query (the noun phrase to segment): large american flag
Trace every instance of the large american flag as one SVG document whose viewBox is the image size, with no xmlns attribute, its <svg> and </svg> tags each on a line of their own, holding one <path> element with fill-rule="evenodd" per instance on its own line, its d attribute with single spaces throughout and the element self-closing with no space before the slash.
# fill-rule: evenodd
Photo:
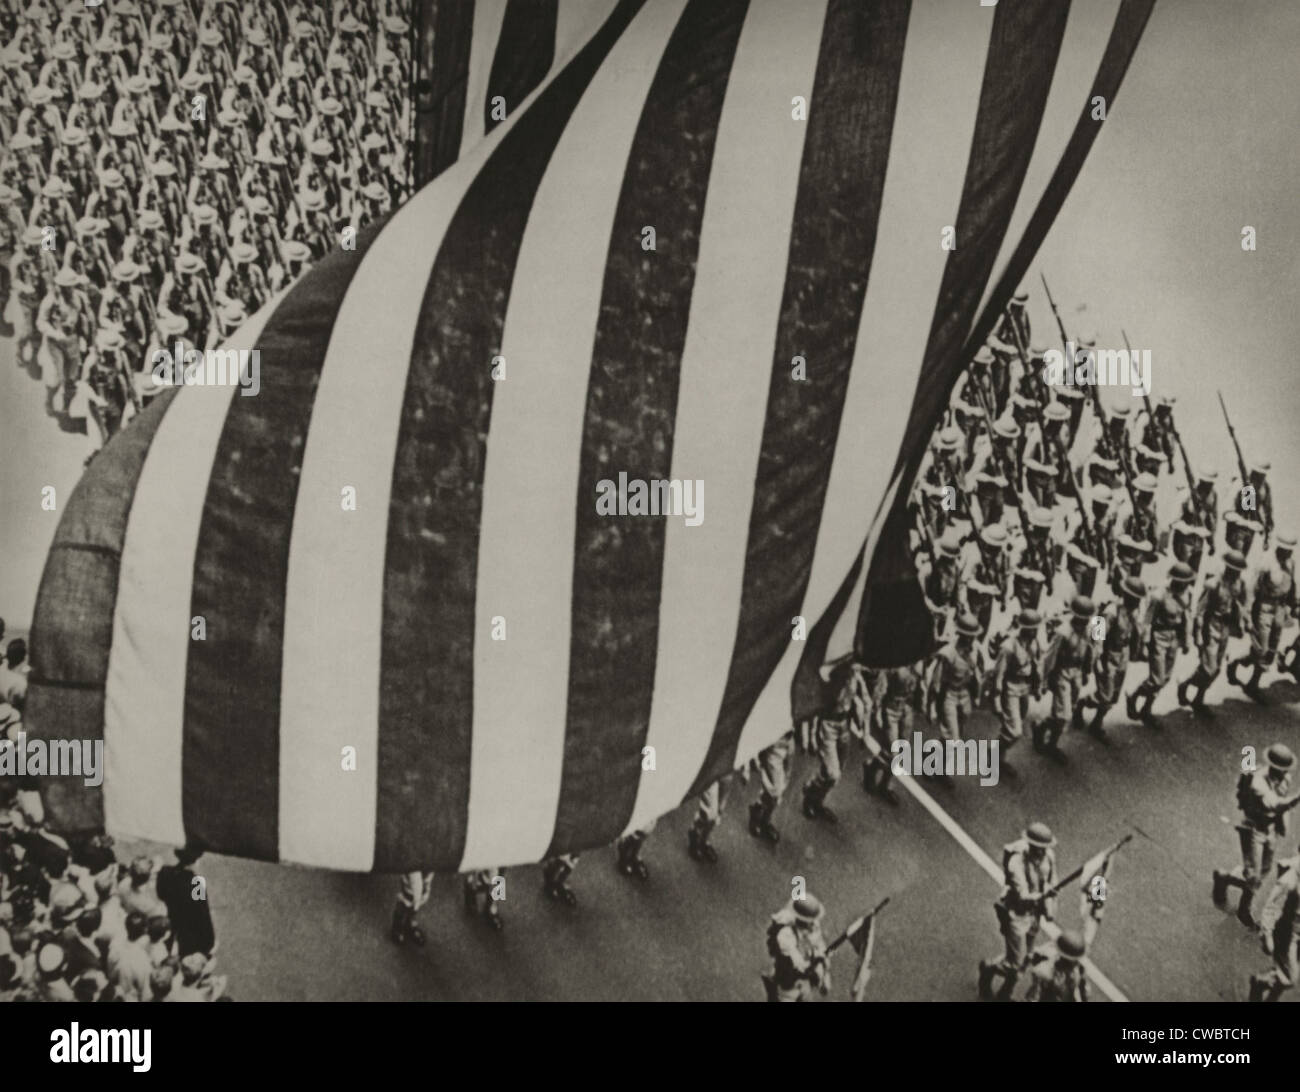
<svg viewBox="0 0 1300 1092">
<path fill-rule="evenodd" d="M 44 737 L 104 737 L 107 768 L 103 791 L 53 780 L 45 798 L 57 824 L 335 869 L 490 868 L 604 844 L 662 814 L 776 740 L 815 695 L 815 666 L 843 647 L 880 666 L 926 654 L 931 630 L 904 545 L 903 502 L 955 377 L 1019 283 L 1101 129 L 1095 98 L 1110 112 L 1154 0 L 797 0 L 482 0 L 436 5 L 436 108 L 422 117 L 443 171 L 401 208 L 266 305 L 228 345 L 261 351 L 261 394 L 208 387 L 169 388 L 94 460 L 63 515 L 42 581 L 33 632 L 28 727 Z M 705 521 L 597 515 L 595 482 L 624 472 L 642 479 L 703 479 Z M 493 125 L 494 97 L 506 99 L 507 120 Z M 807 619 L 809 640 L 794 640 L 794 618 Z"/>
</svg>

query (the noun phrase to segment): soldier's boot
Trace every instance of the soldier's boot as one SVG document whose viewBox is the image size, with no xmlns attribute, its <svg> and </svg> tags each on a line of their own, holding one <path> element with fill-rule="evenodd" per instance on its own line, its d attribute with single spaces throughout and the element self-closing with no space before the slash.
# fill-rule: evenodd
<svg viewBox="0 0 1300 1092">
<path fill-rule="evenodd" d="M 1291 674 L 1300 683 L 1300 638 L 1297 638 L 1279 659 L 1279 665 L 1282 670 Z"/>
<path fill-rule="evenodd" d="M 634 833 L 618 840 L 617 845 L 617 866 L 620 872 L 627 876 L 642 880 L 649 879 L 649 870 L 639 855 L 641 845 L 645 839 L 644 834 Z"/>
<path fill-rule="evenodd" d="M 1192 703 L 1187 693 L 1193 685 L 1196 684 L 1199 678 L 1199 673 L 1197 673 L 1178 684 L 1176 693 L 1177 701 L 1180 706 L 1187 706 Z"/>
<path fill-rule="evenodd" d="M 1244 925 L 1253 929 L 1256 925 L 1252 910 L 1256 891 L 1253 887 L 1243 887 L 1240 897 L 1237 913 L 1238 920 Z"/>
<path fill-rule="evenodd" d="M 1087 726 L 1088 733 L 1095 738 L 1104 742 L 1107 738 L 1103 724 L 1106 709 L 1102 706 L 1097 706 L 1094 714 L 1091 720 Z"/>
<path fill-rule="evenodd" d="M 993 999 L 992 983 L 995 975 L 999 969 L 997 965 L 981 959 L 979 966 L 978 987 L 978 994 L 981 1001 L 989 1001 Z"/>
<path fill-rule="evenodd" d="M 464 908 L 467 914 L 475 917 L 479 913 L 478 896 L 478 890 L 472 878 L 468 876 L 463 880 L 463 894 Z"/>
<path fill-rule="evenodd" d="M 780 842 L 780 832 L 771 821 L 778 801 L 764 792 L 760 802 L 751 805 L 750 814 L 750 833 L 775 845 Z"/>
<path fill-rule="evenodd" d="M 803 791 L 803 802 L 802 811 L 805 817 L 814 820 L 818 820 L 834 825 L 838 820 L 834 812 L 824 804 L 824 799 L 829 787 L 824 787 L 816 781 L 806 786 Z"/>
<path fill-rule="evenodd" d="M 5 320 L 3 316 L 9 301 L 10 295 L 9 291 L 0 292 L 0 337 L 8 338 L 12 338 L 16 332 L 13 324 Z"/>
<path fill-rule="evenodd" d="M 876 760 L 870 760 L 863 763 L 863 785 L 865 790 L 880 797 L 893 806 L 898 806 L 899 800 L 897 796 L 889 786 L 892 776 L 892 771 L 887 763 Z"/>
<path fill-rule="evenodd" d="M 1226 673 L 1229 682 L 1233 685 L 1244 688 L 1244 684 L 1240 681 L 1238 674 L 1239 667 L 1249 666 L 1251 657 L 1247 656 L 1236 660 L 1229 661 L 1227 666 Z"/>
<path fill-rule="evenodd" d="M 1081 700 L 1075 703 L 1070 722 L 1070 727 L 1071 731 L 1078 731 L 1083 729 L 1084 723 L 1085 706 L 1087 703 Z"/>
<path fill-rule="evenodd" d="M 426 936 L 415 920 L 415 911 L 410 908 L 406 908 L 406 935 L 413 944 L 419 947 L 424 947 L 426 943 Z"/>
<path fill-rule="evenodd" d="M 688 830 L 688 853 L 695 860 L 710 863 L 716 863 L 718 856 L 716 849 L 709 843 L 709 831 L 698 821 Z"/>
<path fill-rule="evenodd" d="M 1225 906 L 1230 877 L 1216 869 L 1213 873 L 1212 901 L 1215 905 L 1221 908 Z"/>
<path fill-rule="evenodd" d="M 1033 747 L 1036 752 L 1041 754 L 1045 752 L 1045 740 L 1046 720 L 1035 722 L 1031 727 L 1031 735 L 1033 742 Z"/>
<path fill-rule="evenodd" d="M 1156 728 L 1160 727 L 1160 722 L 1152 712 L 1152 708 L 1156 695 L 1155 691 L 1151 691 L 1144 694 L 1144 699 L 1140 708 L 1139 718 L 1144 725 L 1150 728 Z"/>
<path fill-rule="evenodd" d="M 1257 702 L 1262 703 L 1266 700 L 1260 688 L 1260 683 L 1265 670 L 1263 665 L 1255 664 L 1250 678 L 1243 688 L 1245 693 Z"/>
<path fill-rule="evenodd" d="M 400 945 L 404 944 L 407 938 L 408 914 L 408 908 L 399 902 L 394 907 L 390 931 L 390 937 L 394 943 Z"/>
<path fill-rule="evenodd" d="M 1138 712 L 1138 704 L 1142 694 L 1140 688 L 1126 695 L 1125 702 L 1126 713 L 1130 721 L 1137 721 L 1141 719 Z"/>
<path fill-rule="evenodd" d="M 1006 1002 L 1010 1001 L 1014 988 L 1018 981 L 1020 972 L 1007 969 L 1003 969 L 1003 981 L 996 994 L 994 1000 L 1001 1002 Z"/>
<path fill-rule="evenodd" d="M 559 858 L 554 858 L 543 865 L 544 891 L 549 898 L 562 902 L 571 907 L 576 906 L 578 900 L 575 893 L 569 888 L 566 882 L 573 870 L 571 865 Z"/>
</svg>

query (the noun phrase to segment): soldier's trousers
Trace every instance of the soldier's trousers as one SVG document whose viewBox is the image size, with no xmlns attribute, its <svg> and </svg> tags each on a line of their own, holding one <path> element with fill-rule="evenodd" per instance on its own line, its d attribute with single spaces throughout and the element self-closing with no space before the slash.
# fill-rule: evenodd
<svg viewBox="0 0 1300 1092">
<path fill-rule="evenodd" d="M 1178 639 L 1175 634 L 1167 631 L 1155 631 L 1152 636 L 1149 658 L 1149 674 L 1138 689 L 1139 694 L 1154 698 L 1170 680 L 1179 649 Z"/>
<path fill-rule="evenodd" d="M 1202 635 L 1202 639 L 1198 652 L 1198 672 L 1201 682 L 1207 685 L 1215 679 L 1221 669 L 1225 658 L 1229 636 L 1228 628 L 1221 624 L 1207 624 Z"/>
<path fill-rule="evenodd" d="M 1278 949 L 1275 945 L 1272 955 L 1274 966 L 1262 978 L 1269 986 L 1282 990 L 1293 988 L 1300 978 L 1300 937 Z"/>
<path fill-rule="evenodd" d="M 1127 657 L 1122 662 L 1108 660 L 1103 657 L 1098 662 L 1094 677 L 1095 689 L 1090 703 L 1103 713 L 1118 701 L 1122 695 L 1122 689 L 1128 664 Z"/>
<path fill-rule="evenodd" d="M 1051 717 L 1063 724 L 1070 722 L 1074 712 L 1082 682 L 1082 674 L 1076 669 L 1066 669 L 1058 673 L 1051 687 L 1052 695 Z"/>
<path fill-rule="evenodd" d="M 717 825 L 724 810 L 737 775 L 734 770 L 707 787 L 700 796 L 693 827 L 699 837 L 706 842 Z"/>
<path fill-rule="evenodd" d="M 963 738 L 963 731 L 973 707 L 973 703 L 969 690 L 949 691 L 944 694 L 939 708 L 941 735 L 947 739 L 959 740 Z"/>
<path fill-rule="evenodd" d="M 1266 668 L 1271 665 L 1276 655 L 1281 634 L 1287 621 L 1286 612 L 1277 608 L 1271 604 L 1265 604 L 1256 608 L 1251 631 L 1251 661 L 1256 667 Z"/>
<path fill-rule="evenodd" d="M 871 765 L 867 767 L 868 787 L 873 787 L 871 777 L 878 776 L 873 785 L 877 791 L 885 789 L 892 777 L 892 743 L 905 734 L 911 734 L 913 711 L 912 706 L 905 702 L 886 702 L 881 705 L 881 730 L 874 732 L 881 751 L 870 759 Z M 871 774 L 872 770 L 879 772 L 875 775 Z"/>
<path fill-rule="evenodd" d="M 1030 703 L 1029 685 L 1021 683 L 1006 683 L 1001 697 L 999 716 L 1002 742 L 1009 745 L 1022 739 L 1024 724 L 1028 715 Z"/>
<path fill-rule="evenodd" d="M 758 802 L 763 822 L 769 822 L 787 787 L 794 751 L 794 740 L 792 732 L 758 754 L 758 761 L 761 789 Z"/>
<path fill-rule="evenodd" d="M 1004 954 L 1001 966 L 1004 971 L 1018 973 L 1026 967 L 1037 940 L 1041 927 L 1041 917 L 1035 914 L 1015 914 L 999 908 L 998 917 L 1004 944 Z"/>
<path fill-rule="evenodd" d="M 427 872 L 413 871 L 401 875 L 398 902 L 413 912 L 417 911 L 428 901 L 431 891 L 431 886 L 434 875 L 432 871 Z"/>
<path fill-rule="evenodd" d="M 806 787 L 807 795 L 820 804 L 842 776 L 842 761 L 846 754 L 850 735 L 850 720 L 848 714 L 841 717 L 820 718 L 818 725 L 817 743 L 820 766 L 819 773 L 809 780 Z"/>
<path fill-rule="evenodd" d="M 1229 885 L 1257 892 L 1273 869 L 1275 852 L 1273 835 L 1263 832 L 1244 824 L 1239 824 L 1236 828 L 1239 838 L 1242 860 L 1242 865 L 1227 876 Z"/>
</svg>

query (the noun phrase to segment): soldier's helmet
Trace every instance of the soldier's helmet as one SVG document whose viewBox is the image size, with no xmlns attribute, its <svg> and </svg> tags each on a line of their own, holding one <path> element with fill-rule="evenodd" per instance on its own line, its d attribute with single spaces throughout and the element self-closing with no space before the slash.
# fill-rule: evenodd
<svg viewBox="0 0 1300 1092">
<path fill-rule="evenodd" d="M 1044 507 L 1039 507 L 1034 509 L 1030 516 L 1030 530 L 1044 531 L 1050 529 L 1053 524 L 1053 517 L 1051 511 Z M 1027 465 L 1031 460 L 1026 460 Z"/>
<path fill-rule="evenodd" d="M 1101 507 L 1109 507 L 1113 494 L 1109 487 L 1102 484 L 1098 484 L 1092 488 L 1091 502 L 1094 506 Z"/>
<path fill-rule="evenodd" d="M 79 917 L 84 909 L 84 896 L 74 883 L 58 883 L 51 892 L 49 905 L 53 922 L 57 925 L 66 925 Z"/>
<path fill-rule="evenodd" d="M 975 616 L 969 613 L 964 613 L 957 619 L 957 631 L 959 635 L 972 636 L 977 636 L 981 633 L 979 623 Z"/>
<path fill-rule="evenodd" d="M 1014 418 L 1005 415 L 998 418 L 994 423 L 994 431 L 997 436 L 1006 439 L 1016 439 L 1020 434 L 1021 430 Z"/>
<path fill-rule="evenodd" d="M 958 449 L 961 445 L 963 437 L 961 431 L 955 426 L 948 426 L 941 430 L 938 436 L 938 446 L 941 451 L 953 451 Z"/>
<path fill-rule="evenodd" d="M 1090 597 L 1082 595 L 1076 595 L 1071 602 L 1071 612 L 1075 618 L 1091 618 L 1095 612 L 1095 606 L 1093 601 Z"/>
<path fill-rule="evenodd" d="M 942 537 L 938 544 L 941 556 L 951 558 L 955 558 L 959 556 L 961 551 L 961 546 L 960 537 L 954 533 L 949 533 Z"/>
<path fill-rule="evenodd" d="M 1025 829 L 1024 836 L 1032 846 L 1045 849 L 1054 846 L 1056 841 L 1049 827 L 1044 823 L 1040 821 L 1032 823 Z"/>
<path fill-rule="evenodd" d="M 1174 563 L 1169 570 L 1168 575 L 1168 579 L 1170 583 L 1190 583 L 1195 579 L 1195 575 L 1192 569 L 1184 562 L 1179 561 Z"/>
<path fill-rule="evenodd" d="M 1065 930 L 1060 933 L 1056 941 L 1056 949 L 1060 958 L 1072 961 L 1077 961 L 1083 958 L 1086 952 L 1086 946 L 1082 936 L 1075 930 Z"/>
<path fill-rule="evenodd" d="M 1030 609 L 1026 609 L 1020 613 L 1018 620 L 1018 628 L 1021 630 L 1035 630 L 1042 624 L 1042 617 L 1038 611 Z"/>
<path fill-rule="evenodd" d="M 982 531 L 980 537 L 981 541 L 992 548 L 999 549 L 1005 547 L 1008 537 L 1006 530 L 1001 524 L 989 524 Z"/>
<path fill-rule="evenodd" d="M 1146 494 L 1154 494 L 1158 485 L 1156 477 L 1148 471 L 1144 471 L 1138 474 L 1133 483 L 1133 488 L 1137 493 Z"/>
<path fill-rule="evenodd" d="M 1285 744 L 1275 743 L 1269 747 L 1266 753 L 1266 757 L 1269 767 L 1273 770 L 1283 773 L 1290 772 L 1294 767 L 1296 761 L 1294 752 Z"/>
<path fill-rule="evenodd" d="M 1139 601 L 1145 597 L 1146 593 L 1146 587 L 1140 578 L 1133 576 L 1127 576 L 1121 584 L 1121 591 L 1125 598 Z"/>
<path fill-rule="evenodd" d="M 1225 569 L 1240 572 L 1246 567 L 1246 558 L 1237 550 L 1231 549 L 1226 551 L 1223 557 Z"/>
<path fill-rule="evenodd" d="M 1296 537 L 1293 533 L 1281 532 L 1276 535 L 1276 549 L 1280 551 L 1293 552 L 1297 543 Z"/>
<path fill-rule="evenodd" d="M 812 924 L 820 921 L 823 913 L 823 907 L 820 901 L 814 896 L 807 893 L 804 898 L 794 900 L 793 905 L 794 910 L 799 920 L 807 924 Z"/>
</svg>

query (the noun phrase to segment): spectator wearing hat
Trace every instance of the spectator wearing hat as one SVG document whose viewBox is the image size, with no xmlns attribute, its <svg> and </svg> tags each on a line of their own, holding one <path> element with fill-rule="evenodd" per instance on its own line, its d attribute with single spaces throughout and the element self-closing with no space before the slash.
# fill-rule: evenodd
<svg viewBox="0 0 1300 1092">
<path fill-rule="evenodd" d="M 106 971 L 118 997 L 128 1001 L 144 1001 L 150 998 L 150 979 L 154 968 L 147 949 L 146 915 L 133 910 L 126 915 L 124 935 L 110 943 L 105 964 Z"/>
<path fill-rule="evenodd" d="M 157 893 L 166 906 L 179 956 L 184 957 L 197 953 L 210 956 L 215 946 L 215 936 L 207 898 L 196 898 L 195 875 L 192 867 L 201 855 L 201 851 L 189 846 L 176 849 L 176 863 L 160 867 L 157 876 Z"/>
<path fill-rule="evenodd" d="M 1003 847 L 1004 886 L 995 908 L 1005 947 L 1001 960 L 981 961 L 979 969 L 979 995 L 982 1000 L 993 999 L 992 985 L 995 978 L 1002 977 L 996 1000 L 1008 1001 L 1020 976 L 1027 966 L 1043 921 L 1055 919 L 1056 899 L 1048 894 L 1057 880 L 1054 848 L 1056 841 L 1046 823 L 1034 822 L 1026 828 L 1021 838 Z"/>
<path fill-rule="evenodd" d="M 97 906 L 80 910 L 70 925 L 59 934 L 59 942 L 67 954 L 69 979 L 74 979 L 86 971 L 101 969 L 104 957 L 95 937 L 102 924 L 101 914 Z"/>
<path fill-rule="evenodd" d="M 1145 618 L 1149 672 L 1143 683 L 1127 697 L 1126 707 L 1129 718 L 1153 727 L 1158 724 L 1151 711 L 1155 698 L 1170 680 L 1177 654 L 1189 651 L 1192 614 L 1190 595 L 1194 574 L 1186 564 L 1176 561 L 1168 572 L 1166 589 L 1162 594 L 1151 597 Z"/>
<path fill-rule="evenodd" d="M 126 912 L 116 892 L 117 882 L 117 867 L 115 863 L 112 868 L 106 869 L 95 875 L 93 883 L 101 923 L 95 935 L 96 942 L 108 946 L 120 939 L 125 939 L 125 926 Z"/>
<path fill-rule="evenodd" d="M 127 876 L 122 879 L 117 888 L 117 893 L 127 913 L 136 912 L 143 914 L 146 919 L 166 915 L 166 907 L 158 897 L 153 879 L 154 863 L 149 857 L 139 856 L 132 861 Z"/>
<path fill-rule="evenodd" d="M 70 1002 L 76 999 L 67 978 L 67 961 L 65 952 L 57 942 L 47 941 L 40 946 L 37 952 L 37 968 L 36 993 L 39 1000 L 47 1002 Z"/>
<path fill-rule="evenodd" d="M 773 962 L 770 973 L 762 976 L 768 999 L 775 1002 L 801 1002 L 811 1000 L 815 992 L 827 994 L 831 986 L 826 942 L 821 927 L 824 912 L 821 902 L 809 893 L 802 898 L 795 899 L 773 915 L 768 925 L 768 950 Z"/>
</svg>

